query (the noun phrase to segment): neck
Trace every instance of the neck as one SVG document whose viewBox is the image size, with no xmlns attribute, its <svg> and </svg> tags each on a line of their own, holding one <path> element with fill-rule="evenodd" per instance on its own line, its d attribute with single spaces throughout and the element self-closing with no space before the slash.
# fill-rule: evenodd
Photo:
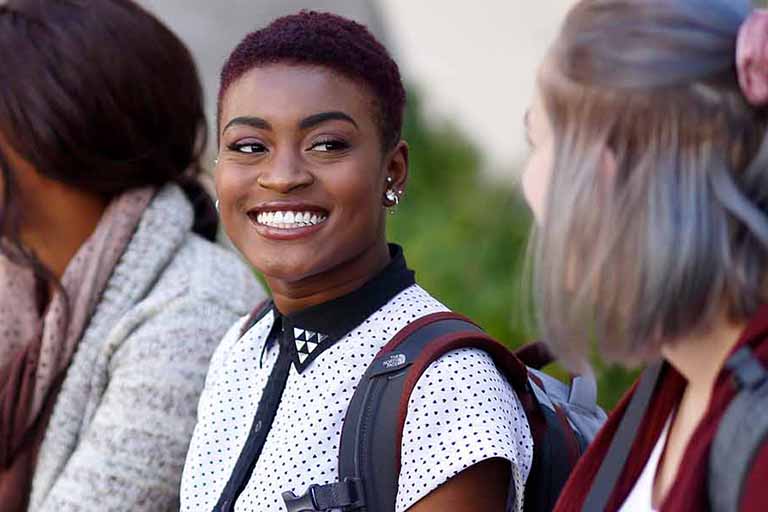
<svg viewBox="0 0 768 512">
<path fill-rule="evenodd" d="M 69 187 L 61 186 L 52 186 L 48 192 L 37 197 L 33 204 L 29 201 L 24 201 L 22 205 L 25 211 L 21 232 L 21 241 L 24 246 L 31 250 L 40 261 L 57 279 L 61 279 L 69 263 L 82 245 L 95 230 L 108 204 L 107 200 L 90 194 L 85 194 Z"/>
<path fill-rule="evenodd" d="M 665 359 L 687 380 L 686 399 L 695 401 L 705 408 L 708 404 L 715 381 L 729 355 L 746 325 L 742 323 L 736 324 L 723 318 L 714 325 L 712 329 L 700 335 L 681 338 L 663 346 L 662 353 Z"/>
<path fill-rule="evenodd" d="M 278 310 L 284 314 L 290 314 L 334 299 L 348 294 L 358 289 L 384 269 L 391 259 L 386 241 L 375 244 L 351 260 L 342 263 L 326 271 L 299 281 L 289 281 L 266 277 L 267 283 L 272 293 L 273 299 Z"/>
</svg>

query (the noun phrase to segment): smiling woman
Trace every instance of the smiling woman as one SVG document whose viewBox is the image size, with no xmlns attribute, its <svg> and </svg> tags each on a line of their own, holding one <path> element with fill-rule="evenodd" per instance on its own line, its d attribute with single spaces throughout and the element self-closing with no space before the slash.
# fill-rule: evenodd
<svg viewBox="0 0 768 512">
<path fill-rule="evenodd" d="M 224 66 L 219 102 L 219 149 L 216 184 L 223 224 L 233 243 L 266 278 L 273 299 L 234 327 L 215 354 L 199 409 L 199 421 L 187 459 L 182 487 L 183 510 L 220 510 L 285 511 L 282 492 L 302 493 L 310 483 L 326 485 L 339 479 L 338 455 L 342 423 L 354 390 L 374 356 L 403 328 L 433 313 L 448 310 L 416 284 L 400 248 L 386 243 L 386 214 L 401 200 L 408 175 L 408 146 L 400 137 L 405 96 L 396 64 L 365 27 L 334 15 L 305 12 L 278 20 L 244 39 Z M 450 351 L 430 366 L 419 379 L 408 403 L 396 497 L 381 510 L 441 511 L 504 510 L 510 478 L 514 481 L 512 502 L 519 506 L 532 455 L 528 426 L 517 396 L 486 353 L 473 348 Z"/>
</svg>

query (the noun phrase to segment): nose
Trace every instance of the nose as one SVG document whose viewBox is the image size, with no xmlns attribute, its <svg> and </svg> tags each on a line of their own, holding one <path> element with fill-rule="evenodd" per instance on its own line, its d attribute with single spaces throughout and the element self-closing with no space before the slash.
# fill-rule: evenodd
<svg viewBox="0 0 768 512">
<path fill-rule="evenodd" d="M 262 187 L 279 193 L 284 194 L 309 186 L 314 182 L 314 176 L 306 167 L 299 156 L 290 151 L 283 151 L 276 154 L 262 169 L 262 171 L 258 177 L 258 184 Z"/>
</svg>

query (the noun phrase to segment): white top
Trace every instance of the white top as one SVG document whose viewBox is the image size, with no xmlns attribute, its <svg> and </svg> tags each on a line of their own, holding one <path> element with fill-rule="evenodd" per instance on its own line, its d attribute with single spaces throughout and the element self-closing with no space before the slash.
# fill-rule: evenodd
<svg viewBox="0 0 768 512">
<path fill-rule="evenodd" d="M 619 512 L 657 512 L 657 510 L 653 505 L 653 490 L 655 477 L 660 459 L 665 447 L 671 421 L 671 416 L 670 416 L 650 455 L 642 472 L 635 485 L 620 509 Z"/>
<path fill-rule="evenodd" d="M 337 481 L 337 460 L 342 422 L 355 387 L 370 362 L 392 336 L 415 319 L 447 309 L 416 284 L 400 292 L 361 323 L 298 370 L 292 365 L 274 421 L 252 475 L 235 504 L 235 511 L 282 512 L 286 509 L 280 493 L 289 490 L 301 496 L 313 482 L 321 485 Z M 447 480 L 467 468 L 489 458 L 500 457 L 510 461 L 517 492 L 517 510 L 521 509 L 524 484 L 532 463 L 532 441 L 525 415 L 517 396 L 486 353 L 475 349 L 463 349 L 448 353 L 433 363 L 420 378 L 410 399 L 401 447 L 402 457 L 396 511 L 403 512 Z M 181 486 L 181 509 L 185 511 L 209 511 L 217 502 L 247 438 L 265 384 L 279 352 L 276 344 L 266 349 L 260 369 L 259 360 L 275 316 L 271 311 L 243 336 L 239 337 L 242 321 L 232 328 L 215 354 L 198 409 L 198 421 L 187 458 Z"/>
</svg>

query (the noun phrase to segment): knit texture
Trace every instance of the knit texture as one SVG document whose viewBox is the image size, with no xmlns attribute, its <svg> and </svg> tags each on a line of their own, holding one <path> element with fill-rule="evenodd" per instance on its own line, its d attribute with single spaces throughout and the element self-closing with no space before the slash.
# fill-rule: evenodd
<svg viewBox="0 0 768 512">
<path fill-rule="evenodd" d="M 76 351 L 61 390 L 40 451 L 34 478 L 29 510 L 37 512 L 97 511 L 165 511 L 178 509 L 178 491 L 186 451 L 194 427 L 198 397 L 202 389 L 211 354 L 228 327 L 266 296 L 248 268 L 235 256 L 192 233 L 193 213 L 189 202 L 177 186 L 165 186 L 148 207 L 131 242 L 114 271 Z"/>
</svg>

